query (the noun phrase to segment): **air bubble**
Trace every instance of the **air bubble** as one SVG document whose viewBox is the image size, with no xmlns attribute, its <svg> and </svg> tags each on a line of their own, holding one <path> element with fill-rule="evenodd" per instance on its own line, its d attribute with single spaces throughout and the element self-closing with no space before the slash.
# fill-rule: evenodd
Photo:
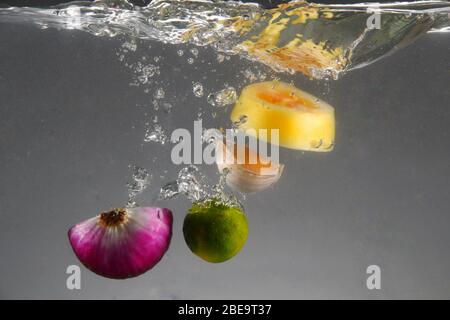
<svg viewBox="0 0 450 320">
<path fill-rule="evenodd" d="M 196 58 L 198 57 L 199 52 L 197 48 L 192 48 L 190 51 L 192 55 Z"/>
<path fill-rule="evenodd" d="M 237 121 L 233 122 L 233 126 L 234 128 L 238 128 L 242 125 L 246 123 L 248 119 L 247 115 L 241 115 Z"/>
<path fill-rule="evenodd" d="M 215 93 L 209 94 L 207 98 L 207 102 L 213 106 L 222 107 L 235 103 L 237 99 L 237 95 L 236 90 L 232 87 L 228 87 Z"/>
<path fill-rule="evenodd" d="M 148 125 L 148 127 L 145 134 L 144 141 L 145 142 L 155 142 L 160 144 L 163 145 L 167 142 L 168 138 L 163 129 L 159 124 L 153 121 L 153 123 Z"/>
<path fill-rule="evenodd" d="M 193 92 L 195 96 L 199 98 L 202 97 L 203 97 L 204 93 L 203 85 L 201 83 L 197 82 L 193 84 Z"/>
<path fill-rule="evenodd" d="M 163 88 L 158 88 L 155 92 L 154 97 L 157 99 L 163 99 L 165 96 L 165 92 Z"/>
<path fill-rule="evenodd" d="M 147 188 L 150 183 L 152 176 L 145 168 L 134 165 L 131 165 L 128 167 L 132 169 L 132 180 L 127 183 L 128 195 L 127 207 L 133 207 L 137 206 L 136 197 L 140 194 Z"/>
</svg>

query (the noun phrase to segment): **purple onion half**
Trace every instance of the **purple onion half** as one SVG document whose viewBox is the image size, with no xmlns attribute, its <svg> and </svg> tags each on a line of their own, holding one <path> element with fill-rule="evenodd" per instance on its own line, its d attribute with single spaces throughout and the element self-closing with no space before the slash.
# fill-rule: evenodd
<svg viewBox="0 0 450 320">
<path fill-rule="evenodd" d="M 78 259 L 90 270 L 102 276 L 115 279 L 123 279 L 137 276 L 149 270 L 157 264 L 169 247 L 172 234 L 172 224 L 173 220 L 172 213 L 168 208 L 138 207 L 136 208 L 116 209 L 102 213 L 96 217 L 89 219 L 74 226 L 69 230 L 68 234 L 71 245 Z"/>
</svg>

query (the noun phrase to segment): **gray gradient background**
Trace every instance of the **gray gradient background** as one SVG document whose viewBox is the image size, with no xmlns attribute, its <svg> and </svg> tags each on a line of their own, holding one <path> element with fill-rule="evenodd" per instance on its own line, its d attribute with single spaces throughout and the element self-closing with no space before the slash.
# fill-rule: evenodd
<svg viewBox="0 0 450 320">
<path fill-rule="evenodd" d="M 284 298 L 450 298 L 450 91 L 450 37 L 442 34 L 427 35 L 413 45 L 365 69 L 357 70 L 338 81 L 325 85 L 297 75 L 294 79 L 295 84 L 323 98 L 336 107 L 337 123 L 337 147 L 331 154 L 314 154 L 282 150 L 282 160 L 286 165 L 284 176 L 274 188 L 246 198 L 245 203 L 250 225 L 249 239 L 241 254 L 224 264 L 208 264 L 190 253 L 182 237 L 182 218 L 190 203 L 183 198 L 161 203 L 175 212 L 174 234 L 169 252 L 154 269 L 138 278 L 122 281 L 104 279 L 82 268 L 82 290 L 67 291 L 65 270 L 68 265 L 79 264 L 69 245 L 66 233 L 70 226 L 110 207 L 122 205 L 126 199 L 126 183 L 130 178 L 129 163 L 147 167 L 155 177 L 150 189 L 139 198 L 141 205 L 151 205 L 161 184 L 175 178 L 178 168 L 170 164 L 170 146 L 143 143 L 144 123 L 151 118 L 150 96 L 140 88 L 128 86 L 133 74 L 117 60 L 116 52 L 121 43 L 120 39 L 97 38 L 77 31 L 38 30 L 32 26 L 0 24 L 0 298 L 52 298 L 79 299 L 140 298 L 144 299 Z M 207 91 L 221 89 L 225 81 L 241 89 L 243 82 L 238 72 L 252 64 L 237 57 L 218 65 L 211 51 L 202 49 L 196 63 L 189 65 L 175 54 L 177 48 L 153 43 L 151 50 L 146 43 L 135 55 L 163 55 L 162 84 L 174 105 L 174 112 L 164 120 L 172 127 L 191 128 L 199 105 L 208 113 L 212 108 L 192 94 L 192 81 L 202 80 Z M 370 291 L 366 288 L 366 267 L 372 264 L 381 266 L 382 289 Z M 214 118 L 205 119 L 206 124 L 227 126 L 229 107 Z M 205 166 L 205 170 L 214 181 L 216 168 Z"/>
</svg>

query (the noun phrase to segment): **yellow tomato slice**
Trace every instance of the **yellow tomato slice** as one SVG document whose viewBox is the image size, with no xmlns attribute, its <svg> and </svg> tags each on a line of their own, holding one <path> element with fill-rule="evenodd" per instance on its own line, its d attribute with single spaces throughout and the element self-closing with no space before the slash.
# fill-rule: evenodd
<svg viewBox="0 0 450 320">
<path fill-rule="evenodd" d="M 332 150 L 334 146 L 335 132 L 335 125 L 334 108 L 320 99 L 289 84 L 277 81 L 255 83 L 244 88 L 231 114 L 231 121 L 240 123 L 240 119 L 246 119 L 238 127 L 242 129 L 255 129 L 258 138 L 275 143 L 270 135 L 270 129 L 279 129 L 279 145 L 288 148 L 311 151 L 324 152 Z M 268 136 L 262 135 L 260 129 L 267 129 Z"/>
</svg>

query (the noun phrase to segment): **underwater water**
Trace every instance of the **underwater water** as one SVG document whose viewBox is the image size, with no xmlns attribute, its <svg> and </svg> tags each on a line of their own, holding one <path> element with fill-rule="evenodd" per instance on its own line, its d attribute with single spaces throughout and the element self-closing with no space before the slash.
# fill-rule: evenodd
<svg viewBox="0 0 450 320">
<path fill-rule="evenodd" d="M 450 298 L 450 254 L 448 250 L 450 219 L 450 158 L 449 59 L 448 7 L 443 1 L 384 10 L 379 34 L 367 30 L 365 22 L 371 13 L 353 6 L 317 7 L 295 2 L 292 6 L 296 18 L 307 9 L 311 13 L 296 26 L 293 18 L 279 22 L 276 11 L 245 4 L 199 1 L 158 1 L 145 8 L 134 8 L 122 1 L 89 3 L 84 2 L 49 8 L 0 8 L 0 202 L 2 209 L 0 231 L 0 298 L 102 298 L 172 299 L 249 298 Z M 172 163 L 170 133 L 179 127 L 193 131 L 194 121 L 201 118 L 204 128 L 231 128 L 230 113 L 244 86 L 266 80 L 283 80 L 329 103 L 335 109 L 336 135 L 333 151 L 321 153 L 280 148 L 280 161 L 285 167 L 278 182 L 264 191 L 246 195 L 228 189 L 244 207 L 249 226 L 249 237 L 242 251 L 226 263 L 210 264 L 193 255 L 185 243 L 182 230 L 184 216 L 199 192 L 212 192 L 221 178 L 216 165 L 197 164 L 196 169 L 204 178 L 197 184 L 181 173 L 186 166 Z M 67 266 L 81 264 L 74 255 L 66 234 L 71 226 L 110 208 L 128 205 L 169 207 L 174 213 L 173 236 L 169 250 L 155 268 L 136 278 L 119 281 L 103 278 L 81 267 L 81 290 L 67 290 Z M 381 290 L 368 290 L 366 268 L 372 264 L 381 267 Z M 272 30 L 281 24 L 280 39 L 252 38 Z M 175 196 L 173 183 L 178 177 L 184 195 Z M 288 45 L 301 31 L 304 42 Z M 302 61 L 297 56 L 306 53 L 315 59 Z M 393 48 L 409 45 L 385 57 Z M 302 45 L 310 40 L 317 46 Z"/>
</svg>

